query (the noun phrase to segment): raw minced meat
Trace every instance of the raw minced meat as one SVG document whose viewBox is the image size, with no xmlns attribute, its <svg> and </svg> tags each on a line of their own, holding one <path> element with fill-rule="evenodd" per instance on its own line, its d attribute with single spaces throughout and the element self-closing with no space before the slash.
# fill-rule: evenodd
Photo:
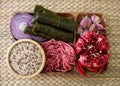
<svg viewBox="0 0 120 86">
<path fill-rule="evenodd" d="M 73 69 L 73 67 L 75 64 L 75 52 L 73 48 L 68 44 L 64 42 L 60 41 L 57 41 L 53 39 L 49 41 L 45 41 L 47 42 L 43 43 L 43 47 L 46 53 L 46 64 L 44 70 L 44 72 L 52 72 L 56 71 L 65 72 Z"/>
</svg>

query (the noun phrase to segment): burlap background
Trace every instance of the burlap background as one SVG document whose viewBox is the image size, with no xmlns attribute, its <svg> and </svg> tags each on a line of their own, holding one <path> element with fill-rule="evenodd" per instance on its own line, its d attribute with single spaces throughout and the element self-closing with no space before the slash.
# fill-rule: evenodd
<svg viewBox="0 0 120 86">
<path fill-rule="evenodd" d="M 0 85 L 5 86 L 109 86 L 120 86 L 120 37 L 119 39 L 120 33 L 120 0 L 0 0 Z M 42 5 L 47 8 L 54 11 L 59 12 L 91 12 L 102 13 L 107 16 L 107 25 L 108 23 L 107 31 L 107 35 L 111 44 L 111 50 L 112 54 L 109 61 L 108 70 L 103 74 L 98 77 L 94 77 L 96 76 L 92 74 L 88 74 L 91 76 L 88 78 L 84 78 L 80 75 L 74 71 L 67 73 L 54 73 L 40 74 L 37 76 L 31 79 L 23 79 L 17 78 L 12 74 L 10 72 L 6 64 L 6 53 L 9 46 L 13 43 L 11 33 L 10 35 L 9 23 L 11 18 L 14 13 L 19 12 L 33 12 L 34 6 L 37 4 Z"/>
</svg>

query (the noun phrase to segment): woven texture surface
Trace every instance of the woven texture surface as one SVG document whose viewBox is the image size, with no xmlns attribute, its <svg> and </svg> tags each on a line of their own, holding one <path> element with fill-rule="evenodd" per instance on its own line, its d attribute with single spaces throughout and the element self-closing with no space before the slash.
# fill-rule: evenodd
<svg viewBox="0 0 120 86">
<path fill-rule="evenodd" d="M 0 0 L 0 86 L 2 85 L 3 86 L 120 86 L 120 37 L 119 39 L 120 33 L 120 1 L 118 0 Z M 92 74 L 89 74 L 89 78 L 85 78 L 80 75 L 74 71 L 67 73 L 50 73 L 44 74 L 42 73 L 31 79 L 24 79 L 16 78 L 9 70 L 6 63 L 6 55 L 8 47 L 13 43 L 11 34 L 10 33 L 9 25 L 12 15 L 16 13 L 17 12 L 33 12 L 34 8 L 34 7 L 36 4 L 41 5 L 53 11 L 58 12 L 92 12 L 101 13 L 107 16 L 107 25 L 108 23 L 107 31 L 107 35 L 109 39 L 111 45 L 111 49 L 112 54 L 110 58 L 108 68 L 106 72 L 98 77 L 94 77 L 96 76 Z"/>
</svg>

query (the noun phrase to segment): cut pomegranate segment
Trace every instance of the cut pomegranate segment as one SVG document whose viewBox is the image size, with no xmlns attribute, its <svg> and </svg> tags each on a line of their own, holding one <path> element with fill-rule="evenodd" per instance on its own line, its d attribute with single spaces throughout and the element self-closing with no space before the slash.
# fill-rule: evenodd
<svg viewBox="0 0 120 86">
<path fill-rule="evenodd" d="M 104 36 L 100 34 L 98 36 L 98 34 L 94 32 L 90 32 L 88 33 L 83 35 L 79 38 L 78 39 L 75 45 L 76 53 L 81 55 L 79 57 L 79 58 L 76 63 L 78 66 L 78 64 L 84 69 L 86 68 L 92 72 L 98 73 L 99 69 L 100 70 L 102 71 L 107 63 L 110 55 L 109 56 L 108 51 L 110 47 L 110 45 L 107 38 Z M 83 73 L 84 72 L 78 72 L 81 74 L 84 76 Z M 81 68 L 79 67 L 80 69 L 78 70 L 81 70 Z"/>
</svg>

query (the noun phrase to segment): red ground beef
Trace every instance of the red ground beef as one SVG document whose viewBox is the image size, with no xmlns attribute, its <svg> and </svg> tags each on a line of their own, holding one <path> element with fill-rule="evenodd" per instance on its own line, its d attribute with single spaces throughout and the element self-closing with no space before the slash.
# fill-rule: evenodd
<svg viewBox="0 0 120 86">
<path fill-rule="evenodd" d="M 46 64 L 44 70 L 44 72 L 51 72 L 56 71 L 65 72 L 73 69 L 73 67 L 75 64 L 75 55 L 76 57 L 74 49 L 68 44 L 64 42 L 60 41 L 57 41 L 53 39 L 52 40 L 44 42 L 43 45 L 43 47 L 46 53 Z"/>
</svg>

